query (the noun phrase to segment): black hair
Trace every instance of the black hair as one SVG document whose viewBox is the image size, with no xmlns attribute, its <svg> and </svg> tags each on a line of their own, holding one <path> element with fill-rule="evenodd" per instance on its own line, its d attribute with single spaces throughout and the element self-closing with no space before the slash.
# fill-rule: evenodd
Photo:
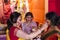
<svg viewBox="0 0 60 40">
<path fill-rule="evenodd" d="M 56 16 L 55 12 L 48 12 L 46 15 L 46 19 L 52 20 L 51 19 L 55 16 Z"/>
<path fill-rule="evenodd" d="M 46 15 L 46 19 L 50 20 L 51 21 L 51 25 L 55 26 L 56 25 L 56 21 L 55 21 L 58 16 L 57 16 L 55 12 L 48 12 Z"/>
<path fill-rule="evenodd" d="M 56 20 L 56 25 L 59 26 L 60 26 L 60 15 Z"/>
<path fill-rule="evenodd" d="M 10 29 L 10 27 L 14 24 L 12 23 L 16 23 L 19 16 L 21 16 L 21 14 L 17 12 L 13 12 L 10 16 L 10 17 L 7 22 L 8 29 Z"/>
<path fill-rule="evenodd" d="M 25 16 L 26 19 L 27 16 L 31 16 L 33 19 L 33 14 L 31 12 L 27 12 Z"/>
</svg>

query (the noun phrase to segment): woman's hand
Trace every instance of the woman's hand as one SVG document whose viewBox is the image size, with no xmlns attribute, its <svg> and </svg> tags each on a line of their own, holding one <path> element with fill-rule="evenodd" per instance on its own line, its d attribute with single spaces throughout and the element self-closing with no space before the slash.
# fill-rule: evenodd
<svg viewBox="0 0 60 40">
<path fill-rule="evenodd" d="M 48 26 L 47 22 L 46 22 L 42 25 L 41 30 L 45 30 Z"/>
</svg>

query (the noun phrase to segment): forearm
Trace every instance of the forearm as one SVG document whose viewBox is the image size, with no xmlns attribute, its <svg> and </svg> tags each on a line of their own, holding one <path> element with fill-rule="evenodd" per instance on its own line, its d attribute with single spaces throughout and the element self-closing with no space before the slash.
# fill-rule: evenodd
<svg viewBox="0 0 60 40">
<path fill-rule="evenodd" d="M 29 39 L 31 39 L 35 37 L 42 32 L 40 31 L 42 30 L 38 30 L 37 32 L 34 32 L 30 34 L 28 34 L 20 30 L 18 31 L 17 32 L 16 36 L 20 38 Z"/>
<path fill-rule="evenodd" d="M 37 31 L 30 34 L 28 34 L 24 32 L 21 30 L 20 29 L 17 33 L 17 37 L 23 38 L 26 39 L 31 39 L 35 37 L 39 34 L 41 34 L 41 33 L 47 26 L 48 25 L 44 24 L 41 29 L 37 30 Z"/>
<path fill-rule="evenodd" d="M 29 35 L 30 39 L 35 37 L 39 35 L 37 34 L 41 34 L 42 30 L 37 30 L 37 31 L 30 34 Z"/>
</svg>

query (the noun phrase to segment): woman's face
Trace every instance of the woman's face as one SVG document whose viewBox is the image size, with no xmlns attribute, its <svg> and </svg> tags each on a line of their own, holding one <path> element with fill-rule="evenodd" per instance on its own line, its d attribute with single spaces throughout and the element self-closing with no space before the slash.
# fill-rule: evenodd
<svg viewBox="0 0 60 40">
<path fill-rule="evenodd" d="M 46 18 L 46 22 L 48 23 L 49 26 L 51 23 L 51 21 L 47 19 Z"/>
<path fill-rule="evenodd" d="M 22 21 L 21 23 L 22 17 L 23 16 L 19 16 L 17 20 L 17 25 L 21 25 Z"/>
<path fill-rule="evenodd" d="M 26 21 L 32 21 L 33 18 L 30 16 L 28 16 L 24 19 L 26 19 Z"/>
</svg>

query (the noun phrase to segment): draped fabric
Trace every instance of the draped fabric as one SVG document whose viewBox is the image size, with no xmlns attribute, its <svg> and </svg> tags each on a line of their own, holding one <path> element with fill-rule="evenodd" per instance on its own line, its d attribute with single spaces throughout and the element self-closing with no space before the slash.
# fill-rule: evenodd
<svg viewBox="0 0 60 40">
<path fill-rule="evenodd" d="M 57 35 L 58 31 L 54 30 L 52 31 L 51 31 L 42 36 L 42 40 L 58 40 L 58 39 Z"/>
</svg>

